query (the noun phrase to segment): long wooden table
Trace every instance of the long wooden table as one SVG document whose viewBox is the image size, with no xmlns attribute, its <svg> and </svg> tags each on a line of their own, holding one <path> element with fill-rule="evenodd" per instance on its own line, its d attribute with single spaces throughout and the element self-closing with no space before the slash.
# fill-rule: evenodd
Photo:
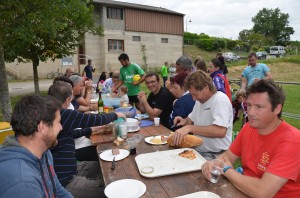
<svg viewBox="0 0 300 198">
<path fill-rule="evenodd" d="M 223 176 L 219 179 L 218 183 L 214 184 L 204 178 L 203 174 L 199 171 L 154 178 L 147 178 L 140 175 L 135 161 L 135 157 L 140 154 L 166 150 L 175 149 L 166 145 L 159 146 L 147 144 L 145 141 L 141 141 L 137 146 L 137 155 L 131 155 L 121 161 L 117 161 L 115 170 L 111 170 L 112 163 L 104 161 L 100 159 L 100 163 L 105 185 L 107 185 L 114 181 L 122 179 L 134 179 L 142 181 L 148 189 L 142 197 L 145 198 L 162 198 L 175 197 L 200 191 L 209 191 L 218 194 L 221 198 L 248 197 L 235 187 Z M 136 133 L 128 133 L 128 138 L 138 133 L 146 137 L 156 135 L 169 135 L 171 131 L 162 126 L 151 126 L 142 128 Z M 115 146 L 112 142 L 98 144 L 97 149 L 98 153 L 108 149 L 110 149 Z M 97 136 L 92 136 L 91 139 L 92 143 L 97 144 L 97 140 Z M 113 137 L 112 133 L 110 137 Z M 98 142 L 99 143 L 99 137 Z"/>
</svg>

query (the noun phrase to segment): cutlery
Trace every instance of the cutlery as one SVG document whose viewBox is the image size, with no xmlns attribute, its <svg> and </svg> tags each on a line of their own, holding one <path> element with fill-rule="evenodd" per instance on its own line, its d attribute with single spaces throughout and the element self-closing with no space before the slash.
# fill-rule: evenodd
<svg viewBox="0 0 300 198">
<path fill-rule="evenodd" d="M 113 158 L 111 170 L 114 170 L 115 168 L 115 155 Z"/>
</svg>

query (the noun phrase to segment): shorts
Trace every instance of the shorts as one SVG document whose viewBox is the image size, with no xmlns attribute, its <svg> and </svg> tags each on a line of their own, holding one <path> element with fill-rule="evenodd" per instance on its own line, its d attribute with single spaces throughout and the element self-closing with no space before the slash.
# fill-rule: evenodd
<svg viewBox="0 0 300 198">
<path fill-rule="evenodd" d="M 131 104 L 135 103 L 139 103 L 139 98 L 138 100 L 137 95 L 133 95 L 135 96 L 128 96 L 129 100 L 130 105 Z"/>
</svg>

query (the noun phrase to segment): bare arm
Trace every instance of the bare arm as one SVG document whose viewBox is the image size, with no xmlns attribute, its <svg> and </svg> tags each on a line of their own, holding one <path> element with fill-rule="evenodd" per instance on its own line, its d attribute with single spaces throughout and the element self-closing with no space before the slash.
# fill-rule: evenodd
<svg viewBox="0 0 300 198">
<path fill-rule="evenodd" d="M 242 85 L 241 84 L 241 89 L 242 89 L 246 90 L 247 84 L 247 79 L 245 77 L 241 77 Z"/>
<path fill-rule="evenodd" d="M 118 88 L 124 84 L 124 83 L 125 82 L 120 80 L 116 86 L 112 88 L 112 92 L 115 92 L 113 91 L 120 89 Z"/>
<path fill-rule="evenodd" d="M 203 126 L 191 125 L 187 125 L 175 131 L 174 138 L 174 143 L 175 145 L 179 145 L 185 135 L 191 132 L 192 133 L 207 137 L 216 138 L 223 138 L 226 136 L 227 128 L 225 127 L 220 126 L 216 125 Z"/>
<path fill-rule="evenodd" d="M 272 79 L 272 77 L 271 72 L 268 72 L 264 75 L 266 75 L 265 79 Z"/>
<path fill-rule="evenodd" d="M 228 169 L 224 175 L 230 182 L 240 190 L 251 197 L 273 197 L 288 180 L 267 172 L 265 172 L 261 178 L 246 176 L 239 173 L 233 169 Z M 228 150 L 217 158 L 223 161 L 228 165 L 231 166 L 236 160 L 239 157 L 235 155 L 229 150 Z M 202 167 L 202 172 L 207 179 L 210 179 L 211 166 L 210 162 L 206 162 Z"/>
<path fill-rule="evenodd" d="M 146 98 L 146 96 L 145 92 L 141 92 L 138 94 L 138 98 L 140 102 L 140 111 L 144 113 L 147 113 L 148 114 L 150 118 L 158 117 L 162 112 L 162 110 L 157 108 L 152 108 L 149 104 Z"/>
</svg>

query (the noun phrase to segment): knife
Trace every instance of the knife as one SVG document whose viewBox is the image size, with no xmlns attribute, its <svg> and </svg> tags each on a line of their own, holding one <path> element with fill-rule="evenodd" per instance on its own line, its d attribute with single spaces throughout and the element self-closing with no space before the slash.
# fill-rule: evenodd
<svg viewBox="0 0 300 198">
<path fill-rule="evenodd" d="M 115 155 L 112 162 L 112 165 L 111 170 L 114 170 L 115 168 Z"/>
</svg>

